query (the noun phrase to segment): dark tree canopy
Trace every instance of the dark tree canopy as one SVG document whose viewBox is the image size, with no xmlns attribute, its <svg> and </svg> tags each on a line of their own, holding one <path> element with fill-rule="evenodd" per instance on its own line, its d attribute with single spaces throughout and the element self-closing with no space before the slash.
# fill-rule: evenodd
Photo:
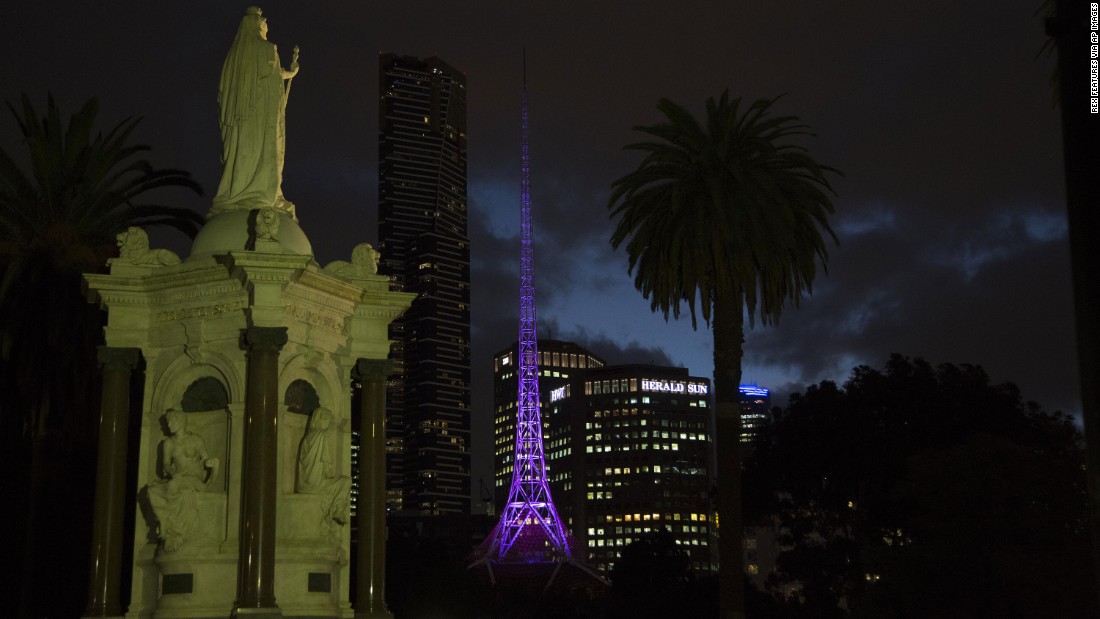
<svg viewBox="0 0 1100 619">
<path fill-rule="evenodd" d="M 117 255 L 116 235 L 130 226 L 166 225 L 194 237 L 204 218 L 190 209 L 168 206 L 155 202 L 163 190 L 180 188 L 202 193 L 186 171 L 157 168 L 141 157 L 150 147 L 131 141 L 139 120 L 130 118 L 102 133 L 97 127 L 98 103 L 93 98 L 66 120 L 51 96 L 42 115 L 24 95 L 20 106 L 8 105 L 26 148 L 19 154 L 0 151 L 0 433 L 14 521 L 3 533 L 11 536 L 12 559 L 7 562 L 17 572 L 9 575 L 0 568 L 0 581 L 14 584 L 17 616 L 77 616 L 82 607 L 89 527 L 71 525 L 90 513 L 99 401 L 96 347 L 102 342 L 103 313 L 82 294 L 82 273 L 104 271 L 107 258 Z M 60 553 L 72 559 L 59 563 L 54 559 Z"/>
<path fill-rule="evenodd" d="M 1077 617 L 1094 616 L 1085 514 L 1084 474 L 1080 435 L 1070 418 L 1025 401 L 1012 383 L 994 384 L 980 366 L 930 363 L 894 354 L 882 370 L 860 365 L 842 387 L 826 381 L 795 395 L 764 434 L 746 468 L 747 521 L 776 526 L 787 549 L 780 554 L 772 584 L 800 582 L 808 616 L 901 617 Z"/>
</svg>

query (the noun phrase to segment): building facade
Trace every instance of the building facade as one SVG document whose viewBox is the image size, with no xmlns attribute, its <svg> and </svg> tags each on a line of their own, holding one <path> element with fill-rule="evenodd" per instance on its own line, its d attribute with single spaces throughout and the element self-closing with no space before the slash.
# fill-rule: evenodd
<svg viewBox="0 0 1100 619">
<path fill-rule="evenodd" d="M 494 476 L 493 499 L 498 514 L 507 499 L 513 472 L 513 460 L 516 436 L 518 378 L 517 343 L 493 356 L 494 393 L 493 397 L 494 423 Z M 543 416 L 545 450 L 549 453 L 548 420 L 546 414 L 553 393 L 568 383 L 571 377 L 586 369 L 604 367 L 605 361 L 582 347 L 570 342 L 541 338 L 537 342 L 540 403 Z"/>
<path fill-rule="evenodd" d="M 423 515 L 468 514 L 470 510 L 470 269 L 467 218 L 466 76 L 436 57 L 424 59 L 384 53 L 379 60 L 379 227 L 380 273 L 390 276 L 392 290 L 417 294 L 410 309 L 390 327 L 394 373 L 387 385 L 387 504 L 389 511 Z"/>
<path fill-rule="evenodd" d="M 770 406 L 770 389 L 759 387 L 754 383 L 740 385 L 739 389 L 741 397 L 740 405 L 741 421 L 741 442 L 751 444 L 764 426 L 768 425 L 771 419 Z"/>
<path fill-rule="evenodd" d="M 688 555 L 690 570 L 699 573 L 717 570 L 716 525 L 711 493 L 713 482 L 713 415 L 710 379 L 688 375 L 687 369 L 647 365 L 591 366 L 570 370 L 568 380 L 551 376 L 542 388 L 546 396 L 543 418 L 546 426 L 545 448 L 551 492 L 563 521 L 570 527 L 587 563 L 608 574 L 626 545 L 648 533 L 666 528 Z M 503 475 L 511 447 L 503 440 L 507 433 L 497 431 L 497 480 Z M 496 356 L 497 367 L 505 368 L 506 350 Z M 498 426 L 502 423 L 503 411 L 498 411 Z"/>
</svg>

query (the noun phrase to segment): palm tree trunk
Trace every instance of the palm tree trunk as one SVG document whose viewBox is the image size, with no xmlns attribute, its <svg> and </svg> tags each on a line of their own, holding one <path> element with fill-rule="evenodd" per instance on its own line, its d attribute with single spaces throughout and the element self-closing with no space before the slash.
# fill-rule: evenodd
<svg viewBox="0 0 1100 619">
<path fill-rule="evenodd" d="M 743 327 L 743 308 L 738 293 L 727 293 L 716 296 L 714 307 L 714 378 L 716 414 L 719 536 L 719 595 L 720 619 L 745 619 L 745 598 L 743 568 L 743 535 L 741 481 L 741 452 L 740 385 L 744 338 Z"/>
</svg>

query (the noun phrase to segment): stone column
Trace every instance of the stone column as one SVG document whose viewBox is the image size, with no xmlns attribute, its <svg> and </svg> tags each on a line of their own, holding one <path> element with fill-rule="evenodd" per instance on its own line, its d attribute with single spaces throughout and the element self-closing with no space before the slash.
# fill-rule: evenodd
<svg viewBox="0 0 1100 619">
<path fill-rule="evenodd" d="M 279 353 L 288 340 L 287 327 L 250 327 L 245 330 L 243 340 L 247 349 L 248 365 L 242 458 L 241 499 L 237 598 L 233 614 L 237 617 L 261 618 L 281 617 L 274 594 L 277 474 L 277 429 Z"/>
<path fill-rule="evenodd" d="M 121 617 L 123 613 L 120 597 L 121 585 L 122 545 L 125 514 L 126 463 L 128 451 L 129 394 L 131 373 L 140 358 L 140 349 L 99 346 L 98 361 L 102 369 L 102 392 L 92 536 L 89 589 L 85 617 Z"/>
<path fill-rule="evenodd" d="M 386 608 L 384 599 L 385 583 L 385 507 L 386 503 L 385 446 L 385 380 L 392 371 L 392 362 L 385 360 L 358 359 L 355 367 L 358 379 L 361 383 L 358 474 L 359 484 L 357 511 L 358 528 L 356 600 L 354 616 L 358 619 L 377 619 L 393 617 Z"/>
</svg>

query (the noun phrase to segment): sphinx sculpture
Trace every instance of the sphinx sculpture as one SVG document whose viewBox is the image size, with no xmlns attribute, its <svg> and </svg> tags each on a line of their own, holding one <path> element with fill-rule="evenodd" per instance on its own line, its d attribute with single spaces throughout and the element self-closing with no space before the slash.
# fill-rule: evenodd
<svg viewBox="0 0 1100 619">
<path fill-rule="evenodd" d="M 294 48 L 290 69 L 281 66 L 276 46 L 267 39 L 267 21 L 258 7 L 250 7 L 243 18 L 223 66 L 219 87 L 220 124 L 223 147 L 222 153 L 223 173 L 208 218 L 229 211 L 271 208 L 284 212 L 296 221 L 294 205 L 284 197 L 281 186 L 285 152 L 285 110 L 292 80 L 299 70 L 298 47 Z"/>
<path fill-rule="evenodd" d="M 337 275 L 354 279 L 377 275 L 380 258 L 380 253 L 369 243 L 360 243 L 353 248 L 350 262 L 338 260 L 331 262 L 324 267 L 324 271 Z"/>
<path fill-rule="evenodd" d="M 165 249 L 151 249 L 147 233 L 139 227 L 130 227 L 125 231 L 118 234 L 116 240 L 120 254 L 118 258 L 109 258 L 107 264 L 111 265 L 115 263 L 146 266 L 162 266 L 180 264 L 180 258 L 174 253 Z"/>
<path fill-rule="evenodd" d="M 218 459 L 209 457 L 204 439 L 187 429 L 187 414 L 179 411 L 169 411 L 165 416 L 169 435 L 161 443 L 163 463 L 163 477 L 152 482 L 147 486 L 147 498 L 157 521 L 156 534 L 161 541 L 165 551 L 174 552 L 184 545 L 195 529 L 199 514 L 197 493 L 204 491 L 209 480 L 216 475 L 219 464 Z"/>
</svg>

